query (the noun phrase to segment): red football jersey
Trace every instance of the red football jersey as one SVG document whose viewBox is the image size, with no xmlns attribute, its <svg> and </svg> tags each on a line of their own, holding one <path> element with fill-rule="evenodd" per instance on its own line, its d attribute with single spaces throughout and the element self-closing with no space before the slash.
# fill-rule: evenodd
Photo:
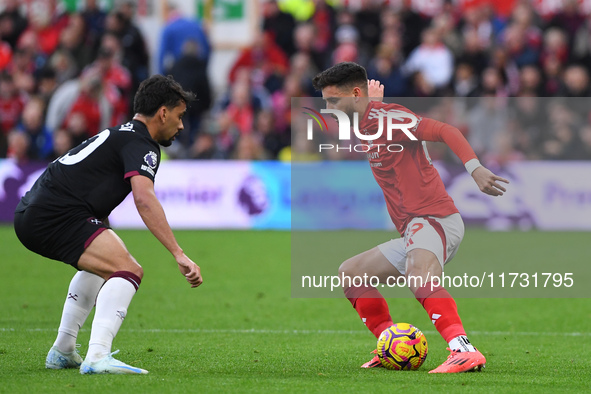
<svg viewBox="0 0 591 394">
<path fill-rule="evenodd" d="M 442 126 L 449 126 L 429 118 L 422 118 L 403 106 L 371 101 L 359 124 L 359 130 L 361 134 L 375 135 L 378 130 L 380 115 L 382 115 L 383 131 L 380 137 L 372 141 L 361 141 L 368 146 L 368 159 L 375 178 L 383 192 L 389 214 L 398 231 L 403 234 L 407 225 L 413 217 L 428 216 L 443 217 L 459 212 L 448 193 L 437 171 L 431 162 L 424 141 L 441 140 L 433 137 L 433 129 L 440 130 Z M 396 112 L 396 118 L 392 120 L 393 124 L 407 124 L 413 121 L 412 116 L 416 117 L 416 126 L 406 129 L 418 139 L 412 141 L 402 130 L 394 129 L 389 141 L 387 130 L 387 112 Z"/>
</svg>

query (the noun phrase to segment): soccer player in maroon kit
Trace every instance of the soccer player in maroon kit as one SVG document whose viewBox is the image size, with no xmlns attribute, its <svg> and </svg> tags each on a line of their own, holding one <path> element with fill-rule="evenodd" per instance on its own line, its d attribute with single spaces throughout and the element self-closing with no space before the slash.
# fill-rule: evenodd
<svg viewBox="0 0 591 394">
<path fill-rule="evenodd" d="M 345 62 L 336 65 L 318 74 L 313 81 L 315 88 L 321 91 L 327 108 L 343 111 L 352 120 L 354 112 L 359 114 L 359 132 L 368 135 L 376 134 L 380 121 L 384 122 L 382 136 L 367 142 L 367 154 L 373 174 L 384 194 L 389 215 L 403 237 L 386 242 L 345 261 L 339 268 L 339 276 L 352 277 L 359 275 L 377 276 L 383 284 L 390 277 L 422 278 L 407 282 L 411 291 L 427 312 L 439 333 L 449 345 L 450 355 L 446 361 L 429 373 L 453 373 L 480 369 L 486 362 L 485 357 L 469 342 L 458 313 L 456 303 L 447 290 L 431 279 L 442 275 L 444 265 L 453 258 L 464 235 L 463 222 L 453 201 L 446 191 L 437 171 L 432 164 L 424 141 L 445 142 L 462 161 L 481 191 L 492 196 L 500 196 L 507 190 L 497 182 L 509 182 L 497 176 L 480 164 L 472 148 L 457 128 L 435 120 L 418 116 L 402 105 L 382 103 L 383 87 L 376 81 L 368 81 L 365 68 L 355 63 Z M 370 331 L 377 337 L 393 323 L 386 301 L 376 288 L 369 286 L 351 287 L 344 288 L 344 293 Z M 417 123 L 406 130 L 417 139 L 413 140 L 400 130 L 395 130 L 389 140 L 386 125 L 388 112 L 396 112 L 396 123 Z M 381 367 L 377 354 L 372 360 L 364 364 L 364 368 Z M 390 152 L 386 146 L 398 143 L 398 148 Z"/>
</svg>

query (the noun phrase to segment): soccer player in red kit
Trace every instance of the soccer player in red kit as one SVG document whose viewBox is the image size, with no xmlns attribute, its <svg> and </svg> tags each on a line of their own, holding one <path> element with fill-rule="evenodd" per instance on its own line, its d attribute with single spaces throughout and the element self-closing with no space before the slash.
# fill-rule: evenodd
<svg viewBox="0 0 591 394">
<path fill-rule="evenodd" d="M 439 333 L 449 345 L 450 355 L 446 361 L 429 373 L 453 373 L 480 369 L 486 362 L 485 357 L 469 342 L 458 313 L 456 303 L 448 291 L 430 278 L 441 277 L 444 265 L 453 258 L 464 235 L 464 225 L 459 213 L 431 162 L 424 141 L 445 142 L 462 161 L 482 192 L 494 196 L 500 196 L 507 190 L 497 182 L 509 182 L 497 176 L 480 164 L 472 148 L 457 128 L 432 119 L 421 117 L 401 105 L 381 103 L 384 87 L 374 81 L 368 81 L 365 68 L 355 63 L 345 62 L 336 65 L 318 74 L 313 81 L 314 87 L 322 92 L 327 108 L 343 111 L 352 120 L 354 112 L 359 114 L 359 130 L 361 134 L 376 135 L 380 121 L 384 122 L 382 136 L 367 142 L 367 154 L 373 174 L 383 192 L 390 217 L 402 236 L 366 251 L 343 262 L 339 269 L 339 276 L 353 277 L 359 275 L 377 276 L 383 284 L 388 278 L 403 276 L 422 279 L 408 282 L 410 289 L 427 312 Z M 393 323 L 386 301 L 376 288 L 370 286 L 344 287 L 344 293 L 370 331 L 377 337 Z M 393 113 L 389 122 L 411 125 L 393 131 L 389 139 L 387 131 L 388 113 Z M 364 364 L 364 368 L 381 367 L 377 354 L 372 360 Z M 375 101 L 369 97 L 376 97 L 381 101 Z"/>
</svg>

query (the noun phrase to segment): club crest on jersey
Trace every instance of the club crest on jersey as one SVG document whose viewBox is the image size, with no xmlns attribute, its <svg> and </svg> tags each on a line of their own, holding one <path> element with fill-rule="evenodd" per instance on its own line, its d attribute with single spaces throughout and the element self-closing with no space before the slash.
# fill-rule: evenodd
<svg viewBox="0 0 591 394">
<path fill-rule="evenodd" d="M 149 153 L 144 156 L 144 160 L 148 165 L 151 169 L 155 169 L 156 165 L 157 167 L 157 162 L 158 158 L 156 153 L 152 151 L 149 152 Z"/>
</svg>

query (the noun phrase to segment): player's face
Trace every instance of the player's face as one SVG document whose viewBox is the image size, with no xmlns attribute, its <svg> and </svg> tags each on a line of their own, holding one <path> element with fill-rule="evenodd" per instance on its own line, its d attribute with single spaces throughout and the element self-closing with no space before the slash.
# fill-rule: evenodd
<svg viewBox="0 0 591 394">
<path fill-rule="evenodd" d="M 347 88 L 340 88 L 336 86 L 332 85 L 325 87 L 322 91 L 322 97 L 326 104 L 326 109 L 334 109 L 339 110 L 343 112 L 352 118 L 355 111 L 354 105 L 355 101 L 356 94 L 355 89 Z"/>
<path fill-rule="evenodd" d="M 157 141 L 161 146 L 167 147 L 171 145 L 174 140 L 180 133 L 184 128 L 182 119 L 186 111 L 186 105 L 183 101 L 180 104 L 170 110 L 167 110 L 167 115 L 165 119 L 163 127 Z"/>
</svg>

